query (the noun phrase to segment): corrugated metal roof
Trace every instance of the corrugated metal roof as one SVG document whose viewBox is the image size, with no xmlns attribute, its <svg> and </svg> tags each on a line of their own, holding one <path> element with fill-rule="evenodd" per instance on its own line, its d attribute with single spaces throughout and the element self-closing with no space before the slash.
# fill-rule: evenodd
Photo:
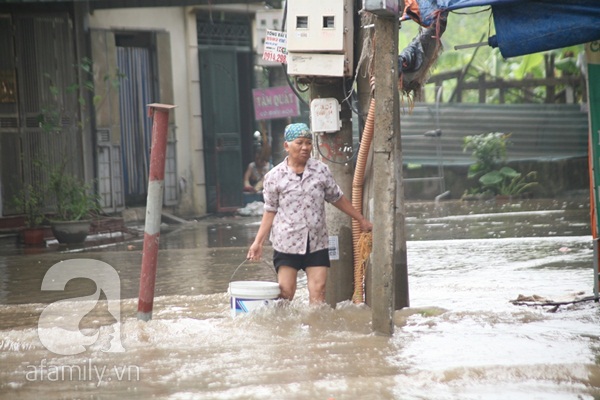
<svg viewBox="0 0 600 400">
<path fill-rule="evenodd" d="M 578 104 L 526 104 L 504 105 L 455 103 L 451 104 L 440 104 L 438 115 L 435 104 L 416 103 L 411 113 L 405 112 L 401 115 L 401 127 L 403 162 L 427 165 L 437 165 L 436 148 L 436 138 L 423 136 L 424 132 L 438 128 L 443 131 L 440 138 L 444 165 L 467 165 L 473 162 L 470 153 L 462 152 L 464 136 L 492 132 L 512 133 L 507 151 L 508 160 L 542 160 L 560 159 L 587 156 L 588 146 L 588 115 Z"/>
</svg>

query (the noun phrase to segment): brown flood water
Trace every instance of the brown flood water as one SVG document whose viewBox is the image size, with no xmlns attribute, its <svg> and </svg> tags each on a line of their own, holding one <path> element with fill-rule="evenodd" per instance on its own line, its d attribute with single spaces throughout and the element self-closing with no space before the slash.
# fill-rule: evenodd
<svg viewBox="0 0 600 400">
<path fill-rule="evenodd" d="M 592 245 L 587 202 L 577 199 L 503 204 L 407 203 L 408 262 L 411 307 L 395 312 L 395 334 L 391 337 L 373 335 L 369 307 L 344 301 L 335 308 L 308 306 L 305 276 L 300 276 L 298 296 L 291 304 L 278 304 L 232 319 L 227 288 L 233 273 L 243 260 L 259 224 L 260 217 L 212 217 L 164 232 L 161 237 L 153 319 L 147 323 L 136 319 L 142 244 L 141 240 L 101 247 L 76 249 L 52 248 L 27 254 L 10 239 L 0 239 L 0 399 L 12 399 L 394 399 L 600 399 L 600 311 L 594 301 L 561 306 L 554 312 L 548 307 L 515 305 L 510 302 L 522 294 L 560 301 L 593 295 Z M 82 278 L 69 281 L 64 290 L 41 290 L 42 281 L 53 264 L 74 259 L 102 261 L 117 270 L 121 301 L 107 302 L 91 280 Z M 274 273 L 265 263 L 246 264 L 235 274 L 235 280 L 274 280 Z M 55 328 L 69 323 L 90 339 L 83 352 L 77 353 L 77 336 L 67 340 L 68 332 Z M 121 310 L 116 317 L 110 311 L 115 305 Z M 115 336 L 122 348 L 112 348 Z M 96 291 L 102 300 L 96 304 Z"/>
</svg>

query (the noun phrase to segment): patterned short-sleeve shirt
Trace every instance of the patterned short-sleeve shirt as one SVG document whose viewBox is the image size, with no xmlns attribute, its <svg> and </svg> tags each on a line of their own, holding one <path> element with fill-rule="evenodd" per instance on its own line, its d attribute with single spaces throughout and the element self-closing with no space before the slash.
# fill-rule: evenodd
<svg viewBox="0 0 600 400">
<path fill-rule="evenodd" d="M 291 254 L 305 254 L 307 247 L 307 238 L 310 238 L 309 253 L 328 248 L 329 244 L 328 234 L 325 217 L 325 201 L 334 203 L 342 197 L 343 193 L 335 181 L 329 167 L 321 161 L 312 158 L 308 159 L 304 172 L 300 177 L 288 166 L 287 158 L 275 167 L 265 176 L 263 193 L 265 211 L 276 212 L 270 236 L 270 240 L 274 249 L 280 252 Z"/>
</svg>

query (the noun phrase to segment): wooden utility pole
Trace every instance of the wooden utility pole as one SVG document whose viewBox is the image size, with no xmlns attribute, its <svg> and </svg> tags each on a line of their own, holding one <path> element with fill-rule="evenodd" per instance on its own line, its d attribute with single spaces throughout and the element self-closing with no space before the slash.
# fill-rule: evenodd
<svg viewBox="0 0 600 400">
<path fill-rule="evenodd" d="M 401 178 L 401 165 L 397 167 L 396 151 L 400 137 L 399 114 L 398 71 L 397 63 L 398 57 L 398 18 L 389 18 L 375 17 L 374 62 L 375 90 L 374 98 L 376 104 L 373 142 L 374 212 L 373 246 L 371 256 L 371 292 L 372 325 L 375 332 L 386 335 L 394 334 L 393 316 L 395 308 L 395 288 L 396 280 L 395 271 L 397 216 L 397 183 Z"/>
</svg>

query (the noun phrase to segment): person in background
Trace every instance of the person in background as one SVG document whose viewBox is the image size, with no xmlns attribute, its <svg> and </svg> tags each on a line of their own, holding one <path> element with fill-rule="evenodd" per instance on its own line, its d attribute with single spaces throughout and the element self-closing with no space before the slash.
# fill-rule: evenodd
<svg viewBox="0 0 600 400">
<path fill-rule="evenodd" d="M 325 205 L 326 201 L 359 222 L 362 231 L 372 231 L 372 223 L 366 219 L 362 215 L 343 194 L 326 164 L 311 157 L 314 136 L 305 123 L 296 123 L 286 126 L 284 148 L 288 156 L 265 175 L 263 194 L 265 202 L 262 221 L 254 241 L 248 250 L 247 259 L 257 261 L 261 259 L 263 251 L 263 245 L 269 234 L 274 251 L 273 260 L 277 272 L 281 299 L 293 300 L 296 290 L 297 271 L 302 270 L 306 271 L 310 304 L 324 303 L 325 297 L 325 289 L 328 270 L 330 266 L 328 234 L 325 217 Z"/>
<path fill-rule="evenodd" d="M 269 161 L 264 156 L 262 150 L 257 150 L 255 153 L 255 158 L 253 162 L 250 162 L 244 174 L 243 181 L 244 179 L 244 187 L 243 191 L 249 193 L 258 193 L 262 191 L 263 187 L 263 179 L 265 175 L 269 170 Z"/>
</svg>

